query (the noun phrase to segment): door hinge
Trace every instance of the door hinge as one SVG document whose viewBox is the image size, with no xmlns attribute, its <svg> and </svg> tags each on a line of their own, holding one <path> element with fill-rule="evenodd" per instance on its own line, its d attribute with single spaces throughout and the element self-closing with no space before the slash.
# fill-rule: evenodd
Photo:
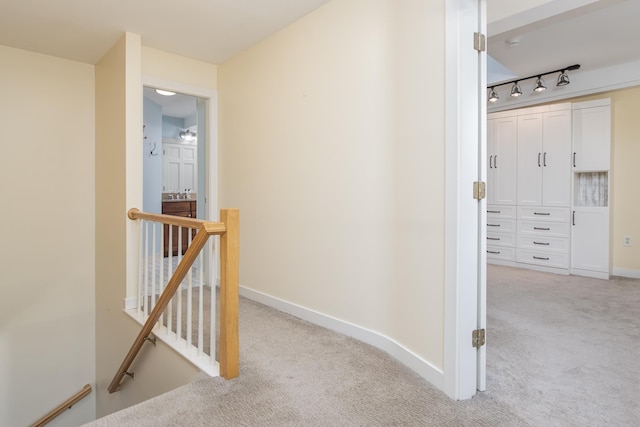
<svg viewBox="0 0 640 427">
<path fill-rule="evenodd" d="M 479 52 L 485 52 L 486 50 L 486 37 L 485 35 L 481 33 L 475 32 L 474 35 L 474 49 L 478 51 Z"/>
<path fill-rule="evenodd" d="M 477 329 L 472 332 L 472 346 L 475 348 L 479 348 L 484 345 L 485 345 L 485 329 Z"/>
<path fill-rule="evenodd" d="M 473 195 L 474 199 L 481 200 L 485 198 L 486 196 L 486 183 L 481 181 L 474 182 L 473 187 Z"/>
</svg>

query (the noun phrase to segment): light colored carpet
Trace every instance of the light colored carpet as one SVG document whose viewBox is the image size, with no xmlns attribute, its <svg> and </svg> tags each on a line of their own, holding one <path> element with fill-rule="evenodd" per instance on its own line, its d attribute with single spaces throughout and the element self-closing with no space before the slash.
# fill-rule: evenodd
<svg viewBox="0 0 640 427">
<path fill-rule="evenodd" d="M 605 281 L 547 274 L 511 268 L 490 266 L 488 281 L 488 391 L 464 402 L 452 401 L 413 372 L 384 353 L 367 345 L 245 299 L 241 299 L 240 323 L 241 341 L 241 376 L 231 381 L 215 378 L 198 381 L 88 424 L 94 426 L 612 426 L 640 426 L 640 281 L 624 280 Z"/>
</svg>

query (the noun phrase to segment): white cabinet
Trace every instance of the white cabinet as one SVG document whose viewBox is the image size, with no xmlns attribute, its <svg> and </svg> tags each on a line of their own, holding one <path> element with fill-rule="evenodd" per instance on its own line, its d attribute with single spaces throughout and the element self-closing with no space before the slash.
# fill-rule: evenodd
<svg viewBox="0 0 640 427">
<path fill-rule="evenodd" d="M 573 104 L 573 175 L 571 263 L 571 273 L 608 279 L 609 275 L 610 216 L 609 207 L 609 191 L 611 124 L 610 98 Z"/>
<path fill-rule="evenodd" d="M 506 116 L 502 112 L 489 116 L 487 131 L 487 158 L 488 162 L 487 169 L 487 204 L 492 205 L 516 205 L 516 175 L 517 153 L 517 119 L 516 115 Z"/>
<path fill-rule="evenodd" d="M 609 264 L 609 206 L 610 140 L 611 128 L 610 99 L 571 104 L 567 103 L 541 106 L 491 114 L 488 121 L 487 248 L 487 260 L 492 263 L 499 263 L 562 273 L 569 273 L 608 278 Z"/>
<path fill-rule="evenodd" d="M 186 190 L 197 192 L 197 145 L 172 143 L 163 143 L 163 192 L 182 192 Z"/>
<path fill-rule="evenodd" d="M 576 274 L 608 278 L 609 266 L 609 209 L 604 207 L 575 207 L 573 212 L 572 225 L 571 260 L 571 273 Z"/>
<path fill-rule="evenodd" d="M 573 103 L 573 171 L 605 171 L 610 169 L 610 147 L 611 123 L 610 98 L 601 100 Z"/>
<path fill-rule="evenodd" d="M 570 181 L 571 167 L 571 112 L 568 108 L 563 110 L 552 111 L 522 115 L 518 117 L 518 139 L 517 148 L 518 152 L 517 173 L 517 204 L 524 206 L 551 206 L 570 207 L 571 191 Z"/>
<path fill-rule="evenodd" d="M 495 205 L 490 205 L 487 209 L 487 259 L 491 262 L 506 262 L 513 263 L 515 260 L 516 234 L 516 211 L 515 206 Z"/>
</svg>

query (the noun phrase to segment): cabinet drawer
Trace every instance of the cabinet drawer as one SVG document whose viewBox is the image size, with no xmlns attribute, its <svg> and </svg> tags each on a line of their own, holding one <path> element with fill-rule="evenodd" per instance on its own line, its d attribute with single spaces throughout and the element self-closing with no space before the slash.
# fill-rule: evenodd
<svg viewBox="0 0 640 427">
<path fill-rule="evenodd" d="M 529 221 L 523 220 L 518 222 L 518 233 L 523 234 L 541 236 L 560 237 L 569 238 L 569 223 L 550 222 L 538 221 Z"/>
<path fill-rule="evenodd" d="M 534 236 L 522 234 L 518 236 L 517 243 L 518 248 L 535 250 L 536 251 L 547 251 L 569 253 L 569 239 L 567 238 L 552 237 L 546 236 Z"/>
<path fill-rule="evenodd" d="M 525 220 L 546 221 L 569 222 L 570 212 L 569 208 L 536 207 L 535 207 L 522 206 L 518 208 L 518 219 Z"/>
<path fill-rule="evenodd" d="M 487 238 L 486 236 L 488 246 L 506 246 L 515 247 L 516 237 L 514 233 L 503 233 L 487 232 Z"/>
<path fill-rule="evenodd" d="M 172 202 L 162 202 L 162 213 L 165 214 L 186 213 L 190 213 L 195 211 L 195 203 L 197 202 L 191 201 L 176 201 Z"/>
<path fill-rule="evenodd" d="M 522 249 L 518 248 L 516 251 L 516 261 L 520 263 L 532 264 L 560 268 L 569 268 L 569 257 L 568 253 L 550 252 Z"/>
<path fill-rule="evenodd" d="M 511 220 L 499 219 L 487 218 L 487 232 L 503 232 L 501 233 L 515 232 L 515 228 L 516 220 Z"/>
<path fill-rule="evenodd" d="M 511 247 L 489 246 L 488 244 L 486 252 L 487 254 L 487 259 L 501 260 L 506 261 L 515 261 L 515 248 Z"/>
<path fill-rule="evenodd" d="M 496 219 L 516 219 L 516 210 L 515 206 L 491 205 L 487 207 L 487 218 Z"/>
</svg>

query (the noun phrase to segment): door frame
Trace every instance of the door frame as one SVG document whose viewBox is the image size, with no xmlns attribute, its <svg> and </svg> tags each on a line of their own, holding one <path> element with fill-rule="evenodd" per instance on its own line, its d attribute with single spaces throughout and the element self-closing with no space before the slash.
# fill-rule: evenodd
<svg viewBox="0 0 640 427">
<path fill-rule="evenodd" d="M 486 52 L 475 51 L 473 43 L 475 31 L 486 35 L 486 0 L 445 0 L 445 51 L 446 86 L 445 163 L 446 172 L 445 181 L 445 279 L 444 390 L 447 395 L 456 400 L 468 399 L 486 387 L 485 371 L 486 355 L 486 345 L 477 350 L 472 346 L 472 331 L 479 328 L 486 328 L 486 229 L 484 224 L 486 212 L 486 200 L 474 200 L 473 195 L 473 182 L 478 181 L 486 182 L 486 70 Z"/>
<path fill-rule="evenodd" d="M 213 221 L 219 221 L 218 200 L 218 143 L 217 134 L 218 124 L 217 120 L 218 114 L 218 99 L 216 90 L 143 75 L 141 81 L 143 87 L 151 87 L 170 91 L 205 99 L 206 105 L 205 168 L 205 213 L 206 219 Z M 205 277 L 210 286 L 216 286 L 217 268 L 217 261 L 210 265 L 211 256 L 205 253 Z M 214 250 L 207 245 L 206 250 Z"/>
</svg>

